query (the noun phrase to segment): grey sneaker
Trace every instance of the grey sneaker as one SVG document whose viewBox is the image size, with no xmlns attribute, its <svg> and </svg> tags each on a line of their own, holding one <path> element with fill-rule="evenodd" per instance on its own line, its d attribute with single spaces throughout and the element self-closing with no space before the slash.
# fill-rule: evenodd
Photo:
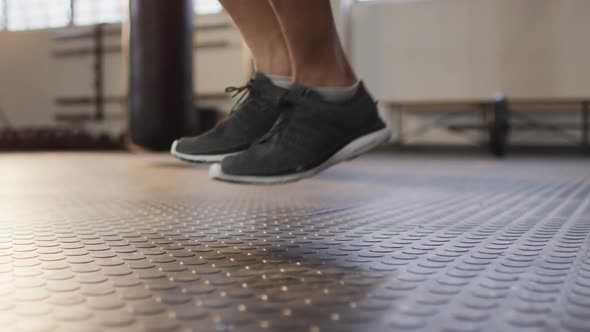
<svg viewBox="0 0 590 332">
<path fill-rule="evenodd" d="M 354 158 L 388 141 L 392 134 L 378 114 L 376 104 L 361 83 L 358 90 L 352 98 L 344 102 L 338 103 L 324 101 L 319 95 L 312 90 L 301 86 L 294 87 L 284 98 L 281 106 L 284 110 L 270 132 L 244 152 L 226 158 L 220 163 L 211 165 L 209 174 L 212 178 L 232 182 L 263 184 L 270 184 L 291 182 L 312 176 L 337 163 Z"/>
<path fill-rule="evenodd" d="M 211 130 L 199 136 L 193 137 L 186 137 L 176 140 L 171 146 L 171 154 L 180 159 L 192 162 L 219 162 L 225 157 L 246 150 L 254 142 L 266 134 L 272 127 L 279 115 L 279 103 L 288 90 L 274 85 L 268 77 L 261 73 L 256 73 L 254 77 L 247 85 L 238 88 L 232 87 L 225 90 L 229 92 L 235 92 L 234 96 L 244 93 L 236 105 L 227 119 L 221 122 Z"/>
</svg>

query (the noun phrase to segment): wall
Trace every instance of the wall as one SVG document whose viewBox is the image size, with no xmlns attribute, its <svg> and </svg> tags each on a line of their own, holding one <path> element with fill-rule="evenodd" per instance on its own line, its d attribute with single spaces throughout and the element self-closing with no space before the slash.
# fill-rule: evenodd
<svg viewBox="0 0 590 332">
<path fill-rule="evenodd" d="M 590 97 L 590 39 L 588 35 L 590 28 L 590 0 L 425 0 L 421 1 L 388 1 L 358 4 L 352 9 L 352 56 L 354 65 L 379 99 L 405 101 L 491 98 L 496 92 L 502 92 L 511 97 Z M 461 136 L 438 130 L 424 137 L 421 141 L 430 142 L 448 141 L 467 142 Z M 523 142 L 565 142 L 545 133 L 544 132 L 517 133 Z M 579 122 L 579 115 L 574 112 L 567 115 L 534 115 L 538 120 L 553 122 Z M 408 123 L 408 127 L 418 127 L 424 120 L 430 121 L 433 117 L 413 117 Z M 575 136 L 580 132 L 571 132 Z"/>
<path fill-rule="evenodd" d="M 353 64 L 378 99 L 411 99 L 487 98 L 499 90 L 517 97 L 546 96 L 560 97 L 590 95 L 590 66 L 586 65 L 590 56 L 590 39 L 585 35 L 590 29 L 590 0 L 447 0 L 385 1 L 351 4 L 351 0 L 332 0 L 340 32 L 347 41 Z M 54 97 L 75 94 L 90 94 L 92 90 L 91 58 L 59 59 L 52 56 L 54 50 L 70 46 L 64 42 L 57 43 L 53 40 L 56 30 L 0 33 L 0 106 L 16 126 L 52 124 L 55 112 L 68 111 L 54 105 Z M 239 34 L 234 28 L 216 30 L 202 29 L 195 38 L 198 43 L 227 41 L 227 47 L 198 49 L 195 58 L 197 92 L 202 95 L 222 93 L 225 86 L 243 83 L 250 70 Z M 120 54 L 109 54 L 106 59 L 107 95 L 121 95 L 125 89 L 122 60 Z M 416 143 L 472 143 L 471 139 L 439 129 L 417 139 Z M 568 141 L 541 132 L 524 132 L 514 134 L 514 141 L 530 143 L 564 143 Z M 568 115 L 544 113 L 533 115 L 536 120 L 552 122 L 579 122 L 579 114 Z M 231 21 L 223 14 L 199 17 L 198 24 L 207 25 Z M 411 118 L 406 122 L 408 131 L 434 119 L 437 114 Z M 101 126 L 115 132 L 125 129 L 124 119 L 119 118 L 105 123 Z M 123 114 L 122 109 L 115 104 L 106 108 L 109 114 Z M 108 45 L 120 45 L 119 37 L 113 36 Z M 479 121 L 476 117 L 468 115 L 458 121 Z M 226 108 L 232 101 L 215 100 Z M 572 130 L 571 134 L 575 139 L 580 133 Z M 86 42 L 66 42 L 74 46 Z M 349 8 L 352 16 L 347 18 L 345 13 Z M 76 112 L 82 108 L 69 108 Z"/>
<path fill-rule="evenodd" d="M 55 97 L 81 96 L 89 96 L 93 95 L 93 76 L 92 71 L 93 61 L 91 56 L 73 57 L 54 57 L 54 51 L 91 47 L 92 40 L 55 41 L 55 36 L 67 30 L 61 29 L 15 32 L 0 32 L 0 107 L 7 115 L 14 126 L 38 126 L 55 124 L 54 117 L 56 113 L 81 112 L 93 113 L 92 106 L 59 107 L 54 104 Z M 245 64 L 245 50 L 239 34 L 231 24 L 229 27 L 217 29 L 204 28 L 195 35 L 195 45 L 225 42 L 225 46 L 199 48 L 195 53 L 195 80 L 196 92 L 205 97 L 212 94 L 222 94 L 226 85 L 241 84 L 248 77 L 250 69 Z M 123 59 L 121 52 L 105 54 L 105 96 L 122 96 L 126 88 Z M 100 124 L 97 129 L 120 132 L 126 127 L 124 111 L 119 104 L 108 104 L 106 110 L 108 120 Z M 225 14 L 201 16 L 197 19 L 200 26 L 222 25 L 231 22 Z M 104 38 L 106 46 L 121 46 L 121 37 L 117 35 Z M 203 97 L 203 102 L 216 103 L 227 108 L 228 101 L 222 99 L 210 101 Z M 109 26 L 107 30 L 120 30 L 120 26 Z M 74 28 L 73 31 L 81 31 L 87 28 Z"/>
<path fill-rule="evenodd" d="M 49 54 L 52 42 L 48 31 L 37 31 L 39 32 L 0 33 L 0 108 L 5 112 L 12 123 L 17 126 L 26 124 L 37 125 L 50 123 L 54 111 L 52 99 L 54 84 L 54 80 L 58 74 L 54 61 Z"/>
</svg>

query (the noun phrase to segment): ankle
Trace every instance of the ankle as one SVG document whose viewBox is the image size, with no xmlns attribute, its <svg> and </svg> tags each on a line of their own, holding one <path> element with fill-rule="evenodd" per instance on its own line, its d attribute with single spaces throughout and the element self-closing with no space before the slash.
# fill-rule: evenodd
<svg viewBox="0 0 590 332">
<path fill-rule="evenodd" d="M 259 62 L 256 62 L 255 66 L 255 70 L 264 74 L 269 75 L 285 77 L 292 77 L 292 73 L 290 67 L 291 66 L 286 66 L 279 64 L 267 64 Z"/>
<path fill-rule="evenodd" d="M 307 86 L 318 87 L 332 87 L 336 88 L 343 87 L 349 87 L 359 82 L 355 74 L 350 70 L 338 70 L 331 72 L 320 69 L 318 70 L 311 70 L 303 72 L 297 72 L 294 76 L 294 82 Z"/>
<path fill-rule="evenodd" d="M 292 68 L 288 53 L 286 53 L 283 49 L 280 48 L 276 49 L 272 49 L 264 53 L 264 55 L 255 56 L 255 67 L 257 71 L 264 73 L 268 75 L 284 76 L 291 77 L 292 75 Z M 267 55 L 272 54 L 272 57 Z"/>
</svg>

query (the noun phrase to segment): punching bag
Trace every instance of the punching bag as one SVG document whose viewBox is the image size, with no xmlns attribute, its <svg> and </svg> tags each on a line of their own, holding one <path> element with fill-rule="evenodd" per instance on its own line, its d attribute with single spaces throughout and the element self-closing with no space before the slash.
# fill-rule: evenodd
<svg viewBox="0 0 590 332">
<path fill-rule="evenodd" d="M 192 0 L 130 0 L 128 33 L 129 37 L 129 85 L 130 137 L 133 143 L 152 150 L 168 150 L 174 140 L 198 128 L 194 97 L 193 78 L 193 22 L 194 14 Z"/>
</svg>

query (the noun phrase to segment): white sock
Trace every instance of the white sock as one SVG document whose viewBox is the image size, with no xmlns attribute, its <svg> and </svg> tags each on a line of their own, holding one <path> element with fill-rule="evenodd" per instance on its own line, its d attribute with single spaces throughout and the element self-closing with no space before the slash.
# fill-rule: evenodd
<svg viewBox="0 0 590 332">
<path fill-rule="evenodd" d="M 292 78 L 288 76 L 274 75 L 266 75 L 275 85 L 285 89 L 290 89 L 293 84 Z"/>
<path fill-rule="evenodd" d="M 351 98 L 355 95 L 358 90 L 361 81 L 357 81 L 356 83 L 351 86 L 347 87 L 311 87 L 316 92 L 325 100 L 331 102 L 336 102 L 345 101 Z"/>
</svg>

